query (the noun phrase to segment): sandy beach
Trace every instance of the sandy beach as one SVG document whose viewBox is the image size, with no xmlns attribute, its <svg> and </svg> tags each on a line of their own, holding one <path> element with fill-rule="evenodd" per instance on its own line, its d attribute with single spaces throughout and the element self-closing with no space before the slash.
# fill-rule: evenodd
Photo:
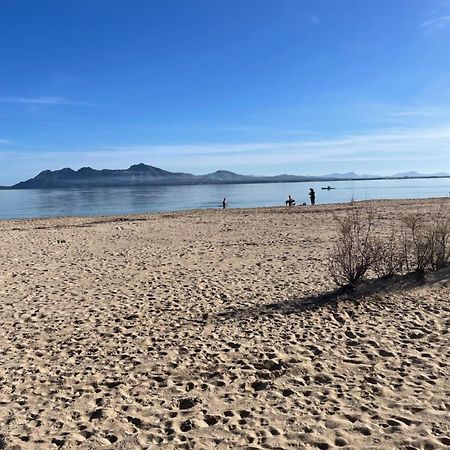
<svg viewBox="0 0 450 450">
<path fill-rule="evenodd" d="M 446 269 L 419 278 L 414 276 L 374 283 L 355 294 L 338 293 L 327 269 L 328 254 L 337 236 L 333 216 L 343 214 L 349 205 L 322 205 L 311 207 L 211 210 L 115 217 L 43 219 L 0 222 L 1 243 L 0 266 L 1 325 L 0 330 L 0 449 L 331 449 L 450 449 L 450 271 Z M 385 228 L 402 213 L 444 211 L 450 214 L 450 199 L 370 202 L 378 220 Z"/>
</svg>

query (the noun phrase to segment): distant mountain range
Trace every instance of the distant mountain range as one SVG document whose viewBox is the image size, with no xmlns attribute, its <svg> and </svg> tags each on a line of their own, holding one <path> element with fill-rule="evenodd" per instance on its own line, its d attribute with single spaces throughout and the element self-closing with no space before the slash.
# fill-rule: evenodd
<svg viewBox="0 0 450 450">
<path fill-rule="evenodd" d="M 450 174 L 442 172 L 425 175 L 414 171 L 410 171 L 410 172 L 401 173 L 394 175 L 394 177 L 399 178 L 413 178 L 432 177 L 449 177 L 450 175 Z"/>
<path fill-rule="evenodd" d="M 420 173 L 413 171 L 408 172 L 399 173 L 389 176 L 367 175 L 369 174 L 359 175 L 354 172 L 340 173 L 334 173 L 326 175 L 320 178 L 333 179 L 344 179 L 348 180 L 355 179 L 387 179 L 410 178 L 429 178 L 450 177 L 450 173 L 439 172 L 441 173 L 425 174 Z"/>
<path fill-rule="evenodd" d="M 4 189 L 41 189 L 87 187 L 149 186 L 154 185 L 179 185 L 212 184 L 262 183 L 310 181 L 330 181 L 360 179 L 405 178 L 436 177 L 450 177 L 448 173 L 440 173 L 428 175 L 411 172 L 397 174 L 390 177 L 384 177 L 369 175 L 359 175 L 353 172 L 341 174 L 337 173 L 321 176 L 301 176 L 284 174 L 275 176 L 264 176 L 240 175 L 229 171 L 221 170 L 205 175 L 196 175 L 179 172 L 171 172 L 155 167 L 141 163 L 126 169 L 115 170 L 107 169 L 98 170 L 88 167 L 84 167 L 76 171 L 70 168 L 52 171 L 47 169 L 35 177 L 8 187 L 0 187 Z"/>
</svg>

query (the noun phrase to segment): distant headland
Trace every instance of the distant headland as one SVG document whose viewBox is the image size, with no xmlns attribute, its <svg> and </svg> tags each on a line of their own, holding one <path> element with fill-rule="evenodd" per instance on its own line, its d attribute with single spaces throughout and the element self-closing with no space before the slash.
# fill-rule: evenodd
<svg viewBox="0 0 450 450">
<path fill-rule="evenodd" d="M 127 169 L 106 169 L 98 170 L 87 167 L 76 170 L 69 168 L 54 171 L 46 170 L 40 173 L 35 177 L 18 183 L 12 186 L 2 186 L 0 189 L 36 189 L 108 187 L 130 187 L 134 186 L 224 184 L 267 183 L 314 181 L 368 180 L 375 179 L 438 178 L 450 177 L 449 173 L 422 174 L 415 172 L 409 172 L 401 173 L 390 176 L 361 175 L 351 172 L 341 174 L 336 173 L 320 176 L 306 176 L 285 174 L 273 176 L 265 176 L 243 175 L 224 170 L 219 170 L 215 172 L 203 175 L 196 175 L 180 172 L 172 172 L 141 163 L 132 166 Z"/>
</svg>

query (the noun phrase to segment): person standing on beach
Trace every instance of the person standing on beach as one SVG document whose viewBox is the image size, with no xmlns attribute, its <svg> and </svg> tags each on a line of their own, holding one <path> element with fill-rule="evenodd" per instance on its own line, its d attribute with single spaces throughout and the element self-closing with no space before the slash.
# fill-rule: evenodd
<svg viewBox="0 0 450 450">
<path fill-rule="evenodd" d="M 227 201 L 225 197 L 222 202 L 223 209 L 225 209 L 227 205 Z"/>
<path fill-rule="evenodd" d="M 310 198 L 311 205 L 315 205 L 315 192 L 313 188 L 310 188 L 309 196 Z"/>
</svg>

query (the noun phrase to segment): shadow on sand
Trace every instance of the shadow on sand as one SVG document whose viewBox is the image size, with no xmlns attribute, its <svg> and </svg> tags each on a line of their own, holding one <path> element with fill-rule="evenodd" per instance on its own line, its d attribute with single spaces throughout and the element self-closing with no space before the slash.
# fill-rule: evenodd
<svg viewBox="0 0 450 450">
<path fill-rule="evenodd" d="M 400 275 L 386 279 L 376 279 L 366 280 L 354 287 L 348 287 L 338 288 L 332 291 L 309 296 L 257 305 L 252 305 L 246 308 L 235 308 L 219 313 L 217 316 L 222 319 L 231 319 L 238 320 L 262 317 L 270 317 L 275 314 L 289 315 L 307 313 L 325 307 L 337 308 L 338 303 L 344 301 L 350 301 L 356 303 L 365 300 L 374 300 L 374 296 L 380 295 L 404 293 L 417 288 L 439 284 L 444 284 L 450 287 L 450 268 L 446 268 L 435 272 L 417 273 L 411 273 L 404 275 Z"/>
</svg>

